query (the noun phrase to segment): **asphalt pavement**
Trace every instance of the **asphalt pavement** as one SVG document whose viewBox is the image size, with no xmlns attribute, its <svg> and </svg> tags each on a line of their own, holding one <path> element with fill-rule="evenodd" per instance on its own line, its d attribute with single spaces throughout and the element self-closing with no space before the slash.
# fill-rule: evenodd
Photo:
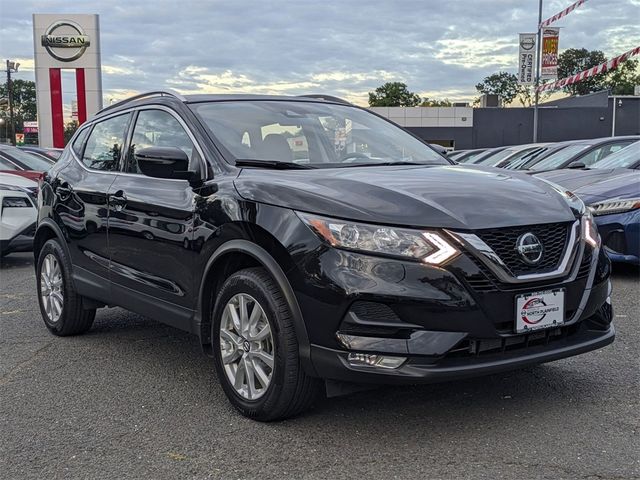
<svg viewBox="0 0 640 480">
<path fill-rule="evenodd" d="M 195 337 L 121 309 L 101 309 L 89 334 L 61 339 L 50 335 L 41 320 L 35 296 L 35 282 L 30 254 L 13 254 L 4 259 L 0 271 L 0 479 L 129 479 L 289 478 L 446 479 L 472 478 L 557 479 L 640 479 L 640 368 L 639 353 L 640 281 L 638 268 L 615 268 L 613 301 L 618 339 L 611 346 L 584 355 L 515 372 L 453 383 L 413 387 L 389 387 L 321 401 L 309 414 L 279 423 L 261 424 L 241 417 L 229 406 L 218 383 L 212 362 L 202 354 Z"/>
</svg>

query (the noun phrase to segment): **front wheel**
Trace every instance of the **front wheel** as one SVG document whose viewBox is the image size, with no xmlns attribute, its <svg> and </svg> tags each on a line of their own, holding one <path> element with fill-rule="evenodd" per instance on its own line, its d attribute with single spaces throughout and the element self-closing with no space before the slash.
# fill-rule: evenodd
<svg viewBox="0 0 640 480">
<path fill-rule="evenodd" d="M 54 335 L 65 336 L 83 333 L 90 329 L 95 317 L 96 309 L 83 309 L 83 299 L 75 290 L 71 276 L 71 264 L 64 250 L 57 240 L 51 239 L 45 243 L 39 255 L 37 264 L 36 275 L 38 299 L 41 313 L 46 326 Z"/>
<path fill-rule="evenodd" d="M 307 376 L 300 364 L 297 339 L 290 308 L 277 284 L 264 268 L 250 268 L 235 273 L 226 280 L 216 298 L 212 320 L 212 340 L 216 370 L 224 391 L 231 402 L 243 415 L 261 421 L 278 420 L 293 416 L 309 407 L 321 389 L 320 380 Z"/>
</svg>

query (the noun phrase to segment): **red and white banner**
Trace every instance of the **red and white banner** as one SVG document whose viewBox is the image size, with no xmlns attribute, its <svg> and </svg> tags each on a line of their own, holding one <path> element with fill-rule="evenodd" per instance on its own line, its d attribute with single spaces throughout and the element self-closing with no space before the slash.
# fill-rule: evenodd
<svg viewBox="0 0 640 480">
<path fill-rule="evenodd" d="M 577 8 L 583 4 L 588 0 L 578 0 L 568 7 L 542 22 L 539 26 L 540 29 L 544 28 L 555 22 L 561 18 L 567 15 Z"/>
<path fill-rule="evenodd" d="M 539 92 L 559 89 L 569 85 L 577 83 L 583 80 L 608 71 L 616 69 L 621 64 L 627 60 L 632 56 L 640 54 L 640 46 L 633 49 L 606 62 L 571 76 L 559 80 L 555 82 L 544 84 L 537 87 L 536 91 Z"/>
</svg>

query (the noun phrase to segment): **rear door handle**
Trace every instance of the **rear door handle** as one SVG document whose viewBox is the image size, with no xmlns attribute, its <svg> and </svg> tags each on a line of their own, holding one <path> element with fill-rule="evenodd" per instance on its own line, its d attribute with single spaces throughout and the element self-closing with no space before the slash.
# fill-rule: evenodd
<svg viewBox="0 0 640 480">
<path fill-rule="evenodd" d="M 125 194 L 121 189 L 115 193 L 109 196 L 109 203 L 113 206 L 116 211 L 121 211 L 125 207 L 127 202 L 127 198 Z"/>
</svg>

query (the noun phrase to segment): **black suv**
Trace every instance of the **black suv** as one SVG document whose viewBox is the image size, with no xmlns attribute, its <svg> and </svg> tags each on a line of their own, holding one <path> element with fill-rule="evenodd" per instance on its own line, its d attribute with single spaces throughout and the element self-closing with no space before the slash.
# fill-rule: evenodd
<svg viewBox="0 0 640 480">
<path fill-rule="evenodd" d="M 557 186 L 525 174 L 477 166 L 457 166 L 396 125 L 368 111 L 334 98 L 194 95 L 185 97 L 169 92 L 150 92 L 109 107 L 82 126 L 43 181 L 39 202 L 39 220 L 34 245 L 39 306 L 48 330 L 60 336 L 82 333 L 91 327 L 97 308 L 117 305 L 195 334 L 214 361 L 222 387 L 233 405 L 245 415 L 260 420 L 282 419 L 304 410 L 324 387 L 329 395 L 346 391 L 351 384 L 432 382 L 492 373 L 567 357 L 603 347 L 615 339 L 610 302 L 610 266 L 591 217 L 579 199 Z"/>
</svg>

